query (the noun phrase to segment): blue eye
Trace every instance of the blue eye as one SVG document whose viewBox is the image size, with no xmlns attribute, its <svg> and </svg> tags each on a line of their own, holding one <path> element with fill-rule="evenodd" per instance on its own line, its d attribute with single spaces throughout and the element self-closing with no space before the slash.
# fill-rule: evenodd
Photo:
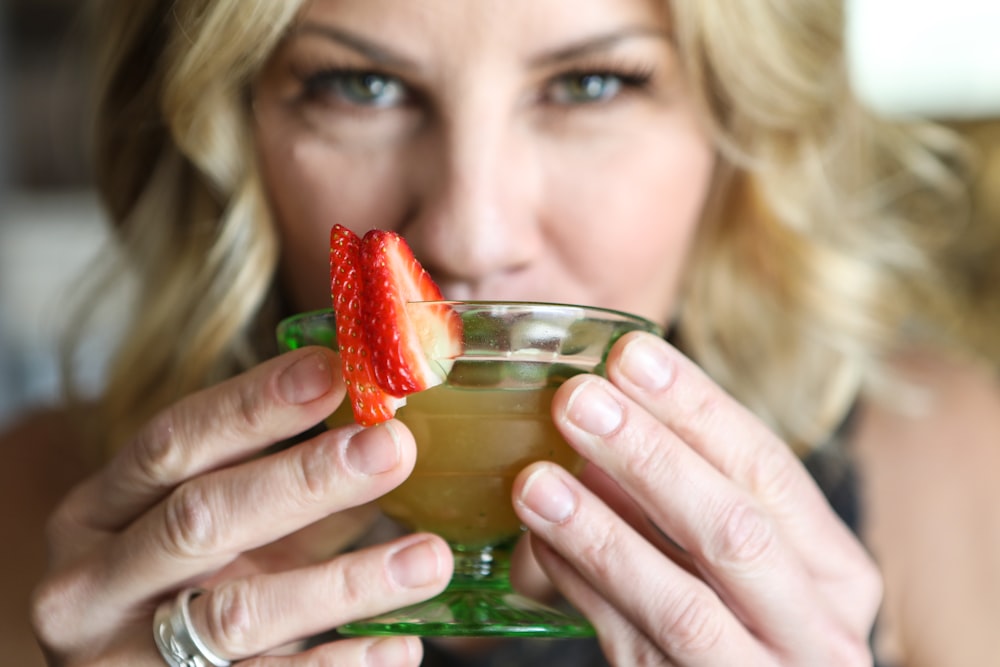
<svg viewBox="0 0 1000 667">
<path fill-rule="evenodd" d="M 351 70 L 329 70 L 314 75 L 308 78 L 305 83 L 306 92 L 310 97 L 319 98 L 333 97 L 342 102 L 352 105 L 380 108 L 397 106 L 407 101 L 407 92 L 401 81 L 394 77 L 375 72 Z"/>
<path fill-rule="evenodd" d="M 621 93 L 625 83 L 621 77 L 615 74 L 592 72 L 588 73 L 572 73 L 554 80 L 550 95 L 553 102 L 566 105 L 595 103 L 612 99 Z"/>
</svg>

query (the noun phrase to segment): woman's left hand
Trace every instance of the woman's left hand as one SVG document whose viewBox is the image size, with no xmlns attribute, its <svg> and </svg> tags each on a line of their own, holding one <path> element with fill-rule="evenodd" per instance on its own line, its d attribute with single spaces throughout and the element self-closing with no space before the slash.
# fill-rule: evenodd
<svg viewBox="0 0 1000 667">
<path fill-rule="evenodd" d="M 833 511 L 794 453 L 757 418 L 718 387 L 668 343 L 650 334 L 636 333 L 619 340 L 608 359 L 608 381 L 590 374 L 573 378 L 560 389 L 553 404 L 553 417 L 567 441 L 592 463 L 580 480 L 551 463 L 534 463 L 519 476 L 514 488 L 515 508 L 529 529 L 536 557 L 560 591 L 594 623 L 605 655 L 617 665 L 871 665 L 868 639 L 881 598 L 881 577 L 865 550 Z"/>
</svg>

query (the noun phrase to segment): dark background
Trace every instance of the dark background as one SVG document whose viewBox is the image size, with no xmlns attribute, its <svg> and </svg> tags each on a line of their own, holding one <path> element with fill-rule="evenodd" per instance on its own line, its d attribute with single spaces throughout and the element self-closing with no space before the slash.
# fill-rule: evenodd
<svg viewBox="0 0 1000 667">
<path fill-rule="evenodd" d="M 0 179 L 8 188 L 31 191 L 83 187 L 88 182 L 88 167 L 85 152 L 89 103 L 87 99 L 89 60 L 88 40 L 82 8 L 85 3 L 78 0 L 0 0 Z"/>
</svg>

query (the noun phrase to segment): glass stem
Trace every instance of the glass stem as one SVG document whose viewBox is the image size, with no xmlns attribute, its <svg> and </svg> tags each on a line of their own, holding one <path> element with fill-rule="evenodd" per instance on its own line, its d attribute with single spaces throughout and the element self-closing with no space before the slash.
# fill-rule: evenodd
<svg viewBox="0 0 1000 667">
<path fill-rule="evenodd" d="M 452 550 L 454 561 L 454 572 L 448 588 L 452 590 L 459 589 L 478 589 L 485 588 L 499 590 L 510 590 L 509 573 L 512 544 L 495 545 L 472 550 L 452 545 Z"/>
</svg>

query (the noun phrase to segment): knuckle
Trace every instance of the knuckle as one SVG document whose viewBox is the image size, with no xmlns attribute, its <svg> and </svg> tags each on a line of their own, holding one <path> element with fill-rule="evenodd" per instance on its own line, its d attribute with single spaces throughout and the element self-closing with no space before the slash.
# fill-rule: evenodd
<svg viewBox="0 0 1000 667">
<path fill-rule="evenodd" d="M 615 539 L 610 531 L 595 531 L 579 550 L 581 560 L 590 567 L 596 580 L 603 581 L 611 581 L 618 570 L 617 566 L 621 561 L 616 544 Z"/>
<path fill-rule="evenodd" d="M 700 434 L 710 432 L 719 421 L 726 419 L 726 415 L 731 409 L 727 398 L 715 391 L 702 391 L 688 399 L 690 403 L 686 410 L 684 420 L 676 427 L 683 440 L 691 441 L 700 438 Z"/>
<path fill-rule="evenodd" d="M 231 409 L 235 422 L 235 430 L 240 433 L 257 433 L 267 423 L 268 409 L 267 402 L 256 384 L 242 382 L 237 385 L 237 390 L 231 398 Z"/>
<path fill-rule="evenodd" d="M 655 492 L 655 486 L 663 480 L 675 477 L 670 471 L 676 469 L 675 462 L 677 458 L 678 449 L 667 438 L 645 436 L 638 434 L 627 439 L 628 445 L 627 455 L 623 457 L 622 467 L 625 475 L 635 486 L 651 493 Z"/>
<path fill-rule="evenodd" d="M 261 626 L 257 621 L 258 616 L 250 583 L 246 580 L 233 580 L 222 585 L 206 594 L 206 629 L 204 637 L 212 648 L 226 655 L 246 655 L 255 653 L 257 647 L 250 645 L 253 641 L 254 629 Z"/>
<path fill-rule="evenodd" d="M 658 643 L 665 648 L 668 654 L 680 658 L 691 658 L 707 654 L 721 642 L 724 629 L 722 619 L 718 611 L 718 602 L 714 595 L 705 590 L 694 590 L 678 599 L 667 614 L 667 621 L 659 633 Z"/>
<path fill-rule="evenodd" d="M 297 480 L 304 493 L 302 497 L 309 501 L 320 501 L 328 497 L 338 486 L 337 464 L 339 458 L 330 443 L 320 442 L 313 446 L 306 446 L 295 448 L 296 454 L 294 460 L 295 472 Z"/>
<path fill-rule="evenodd" d="M 165 411 L 156 416 L 149 425 L 132 440 L 129 449 L 132 461 L 141 476 L 156 486 L 168 486 L 181 477 L 186 463 L 182 447 L 178 446 L 175 438 L 177 431 L 176 414 L 172 411 Z"/>
<path fill-rule="evenodd" d="M 722 513 L 719 519 L 719 526 L 709 547 L 708 560 L 718 565 L 747 569 L 760 566 L 776 548 L 776 533 L 773 525 L 758 508 L 748 501 L 740 500 L 728 506 Z"/>
<path fill-rule="evenodd" d="M 633 480 L 641 480 L 649 478 L 656 478 L 654 470 L 660 467 L 662 457 L 669 456 L 670 447 L 657 448 L 653 446 L 648 439 L 637 438 L 629 446 L 628 456 L 623 459 L 624 473 Z"/>
<path fill-rule="evenodd" d="M 371 597 L 377 595 L 373 580 L 365 570 L 361 562 L 355 558 L 347 556 L 332 561 L 329 570 L 331 589 L 338 600 L 338 605 L 344 609 L 364 608 Z M 388 571 L 384 571 L 382 579 L 378 580 L 382 588 L 386 589 L 390 588 Z"/>
<path fill-rule="evenodd" d="M 209 499 L 203 486 L 193 483 L 187 483 L 177 488 L 165 501 L 163 513 L 163 537 L 167 550 L 174 555 L 183 558 L 192 558 L 214 553 L 220 539 Z"/>
<path fill-rule="evenodd" d="M 79 578 L 66 576 L 48 578 L 39 583 L 31 593 L 29 612 L 29 621 L 39 643 L 50 651 L 60 652 L 68 649 L 72 641 L 73 633 L 78 630 L 80 617 L 77 602 L 81 597 L 81 589 L 85 588 Z"/>
<path fill-rule="evenodd" d="M 61 588 L 55 585 L 49 580 L 38 585 L 32 593 L 29 612 L 31 625 L 38 640 L 43 646 L 54 647 L 60 635 L 63 621 L 61 611 L 64 597 Z"/>
<path fill-rule="evenodd" d="M 778 507 L 794 502 L 800 491 L 800 483 L 805 473 L 797 459 L 793 458 L 787 450 L 781 450 L 775 447 L 759 448 L 751 458 L 750 456 L 745 464 L 748 468 L 745 475 L 749 491 L 768 505 L 774 507 Z"/>
</svg>

